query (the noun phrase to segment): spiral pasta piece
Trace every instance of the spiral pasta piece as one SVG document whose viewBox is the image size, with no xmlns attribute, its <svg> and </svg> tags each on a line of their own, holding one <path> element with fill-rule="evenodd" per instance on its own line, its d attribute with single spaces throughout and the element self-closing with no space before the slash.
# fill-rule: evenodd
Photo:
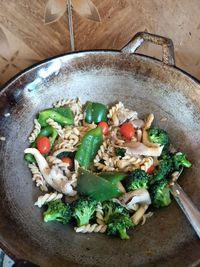
<svg viewBox="0 0 200 267">
<path fill-rule="evenodd" d="M 32 143 L 35 141 L 39 134 L 41 130 L 41 126 L 37 119 L 34 119 L 34 129 L 31 134 L 29 138 L 29 142 Z"/>
<path fill-rule="evenodd" d="M 151 157 L 145 157 L 143 161 L 143 164 L 141 165 L 141 169 L 145 171 L 146 173 L 150 167 L 154 164 L 154 159 Z"/>
<path fill-rule="evenodd" d="M 60 124 L 59 124 L 52 119 L 50 117 L 46 122 L 56 130 L 58 134 L 61 138 L 64 138 L 64 132 Z"/>
<path fill-rule="evenodd" d="M 96 220 L 99 225 L 105 225 L 104 219 L 104 215 L 103 208 L 101 203 L 98 203 L 96 210 Z"/>
<path fill-rule="evenodd" d="M 90 233 L 94 232 L 105 233 L 107 228 L 107 225 L 91 224 L 86 224 L 88 225 L 84 225 L 79 227 L 75 227 L 74 230 L 79 233 Z"/>
<path fill-rule="evenodd" d="M 59 200 L 63 197 L 63 194 L 56 192 L 52 192 L 54 193 L 48 193 L 42 196 L 39 196 L 37 201 L 36 201 L 34 205 L 39 207 L 40 208 L 45 204 L 52 201 Z"/>
<path fill-rule="evenodd" d="M 34 162 L 33 164 L 29 164 L 28 166 L 33 176 L 32 175 L 32 180 L 35 181 L 37 187 L 39 187 L 41 191 L 47 192 L 48 191 L 47 184 L 41 173 L 39 169 Z"/>
</svg>

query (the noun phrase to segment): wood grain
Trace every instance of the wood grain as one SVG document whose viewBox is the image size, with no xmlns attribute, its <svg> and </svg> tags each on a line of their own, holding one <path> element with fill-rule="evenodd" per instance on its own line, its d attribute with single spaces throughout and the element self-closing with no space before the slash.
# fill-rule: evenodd
<svg viewBox="0 0 200 267">
<path fill-rule="evenodd" d="M 200 79 L 200 55 L 199 51 L 200 41 L 200 22 L 199 18 L 200 0 L 192 0 L 188 2 L 187 0 L 169 0 L 165 1 L 157 0 L 90 0 L 94 5 L 98 12 L 100 17 L 100 22 L 89 19 L 83 15 L 85 11 L 73 12 L 73 19 L 75 35 L 75 46 L 76 50 L 94 49 L 121 49 L 132 37 L 138 31 L 146 31 L 166 36 L 172 39 L 175 45 L 176 65 Z M 35 1 L 23 0 L 0 0 L 0 26 L 8 40 L 7 49 L 0 36 L 0 84 L 2 84 L 20 70 L 32 64 L 32 63 L 70 50 L 70 46 L 67 15 L 64 4 L 65 0 L 53 0 L 62 3 L 60 11 L 63 15 L 58 18 L 55 22 L 48 24 L 45 23 L 45 9 L 49 0 L 39 0 Z M 159 48 L 149 44 L 145 44 L 139 51 L 143 53 L 160 58 L 161 53 Z"/>
</svg>

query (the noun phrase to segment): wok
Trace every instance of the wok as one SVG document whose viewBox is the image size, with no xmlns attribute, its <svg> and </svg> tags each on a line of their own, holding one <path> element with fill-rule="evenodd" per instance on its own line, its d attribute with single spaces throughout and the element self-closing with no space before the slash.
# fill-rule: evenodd
<svg viewBox="0 0 200 267">
<path fill-rule="evenodd" d="M 23 159 L 23 151 L 28 145 L 27 138 L 32 130 L 34 117 L 40 110 L 50 107 L 52 103 L 60 99 L 80 97 L 83 102 L 89 100 L 110 103 L 121 101 L 128 107 L 137 110 L 141 118 L 150 112 L 155 114 L 156 124 L 168 131 L 175 146 L 182 151 L 186 152 L 193 164 L 192 169 L 184 171 L 180 183 L 196 205 L 200 205 L 200 100 L 200 83 L 174 66 L 173 45 L 169 39 L 146 33 L 138 33 L 131 42 L 120 51 L 90 51 L 66 54 L 47 60 L 24 71 L 7 84 L 0 94 L 0 136 L 6 137 L 6 141 L 0 141 L 0 234 L 1 246 L 14 260 L 23 258 L 42 266 L 151 266 L 200 266 L 200 242 L 174 200 L 170 206 L 156 211 L 153 217 L 143 226 L 139 226 L 131 231 L 131 239 L 125 242 L 105 235 L 95 234 L 77 234 L 72 230 L 72 226 L 65 226 L 55 223 L 43 223 L 42 219 L 41 210 L 33 205 L 40 193 L 31 180 L 31 175 Z M 144 41 L 149 41 L 162 46 L 163 52 L 163 60 L 159 61 L 149 57 L 133 53 Z"/>
</svg>

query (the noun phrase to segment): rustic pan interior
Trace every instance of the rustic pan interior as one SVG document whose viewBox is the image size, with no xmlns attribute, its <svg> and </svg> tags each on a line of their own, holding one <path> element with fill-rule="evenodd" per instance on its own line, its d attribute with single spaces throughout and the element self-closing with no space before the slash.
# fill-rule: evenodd
<svg viewBox="0 0 200 267">
<path fill-rule="evenodd" d="M 1 188 L 0 195 L 1 199 L 0 206 L 1 213 L 0 230 L 4 247 L 8 246 L 16 257 L 25 258 L 43 266 L 117 266 L 121 265 L 126 266 L 132 265 L 137 266 L 171 266 L 166 261 L 170 256 L 170 263 L 174 266 L 184 262 L 186 265 L 197 260 L 200 248 L 197 238 L 186 219 L 174 201 L 169 207 L 155 211 L 154 215 L 144 226 L 140 226 L 131 231 L 131 239 L 125 242 L 117 239 L 98 234 L 77 234 L 72 230 L 72 226 L 63 226 L 56 223 L 43 223 L 40 209 L 32 205 L 40 193 L 31 180 L 31 175 L 23 159 L 23 151 L 28 145 L 27 139 L 33 127 L 33 119 L 39 110 L 46 108 L 59 99 L 80 97 L 81 101 L 91 100 L 106 103 L 121 101 L 128 107 L 137 110 L 142 118 L 150 112 L 155 114 L 156 124 L 168 131 L 175 146 L 186 152 L 193 163 L 193 169 L 184 172 L 179 182 L 198 207 L 200 203 L 200 178 L 199 174 L 200 158 L 200 96 L 199 85 L 190 78 L 178 70 L 146 57 L 135 55 L 129 56 L 116 52 L 101 52 L 85 52 L 59 57 L 48 62 L 44 63 L 25 73 L 11 83 L 1 94 L 0 113 L 2 118 L 0 122 L 1 132 L 6 138 L 6 142 L 0 142 L 0 162 L 1 166 L 0 181 Z M 8 112 L 12 113 L 10 117 L 4 117 L 3 114 Z M 163 121 L 162 117 L 168 119 Z"/>
</svg>

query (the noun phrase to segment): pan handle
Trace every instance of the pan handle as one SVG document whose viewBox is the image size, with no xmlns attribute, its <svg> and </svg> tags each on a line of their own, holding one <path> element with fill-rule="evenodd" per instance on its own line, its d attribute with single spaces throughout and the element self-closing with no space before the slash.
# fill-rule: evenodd
<svg viewBox="0 0 200 267">
<path fill-rule="evenodd" d="M 146 32 L 138 32 L 129 43 L 124 46 L 121 50 L 124 53 L 129 53 L 127 54 L 135 53 L 135 52 L 142 44 L 142 43 L 147 41 L 157 45 L 161 45 L 162 47 L 162 60 L 165 64 L 173 66 L 175 65 L 174 48 L 173 43 L 171 39 Z"/>
</svg>

